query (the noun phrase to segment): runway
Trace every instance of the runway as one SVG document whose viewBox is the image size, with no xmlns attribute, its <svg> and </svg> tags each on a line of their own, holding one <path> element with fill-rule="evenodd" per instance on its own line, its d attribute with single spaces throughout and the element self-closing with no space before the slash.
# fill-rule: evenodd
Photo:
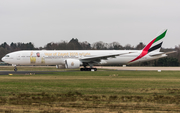
<svg viewBox="0 0 180 113">
<path fill-rule="evenodd" d="M 122 67 L 118 66 L 96 66 L 96 67 L 98 70 L 103 69 L 117 70 L 124 71 L 122 70 L 133 71 L 159 71 L 157 70 L 166 71 L 180 71 L 180 67 L 132 67 L 128 66 L 124 67 L 120 66 Z M 72 73 L 75 71 L 80 71 L 78 70 L 63 70 L 59 71 L 16 71 L 18 72 L 10 71 L 0 71 L 0 75 L 29 75 L 40 74 L 44 74 L 52 72 L 63 72 L 72 71 Z"/>
<path fill-rule="evenodd" d="M 159 71 L 157 70 L 166 71 L 180 71 L 180 67 L 135 67 L 125 66 L 127 67 L 120 66 L 122 67 L 118 66 L 117 67 L 115 66 L 98 66 L 95 68 L 102 69 L 106 69 L 121 70 L 130 70 L 145 71 L 157 71 L 155 70 Z"/>
<path fill-rule="evenodd" d="M 65 72 L 63 71 L 16 71 L 18 72 L 10 71 L 0 71 L 0 75 L 29 75 L 42 74 L 46 74 L 52 72 Z"/>
</svg>

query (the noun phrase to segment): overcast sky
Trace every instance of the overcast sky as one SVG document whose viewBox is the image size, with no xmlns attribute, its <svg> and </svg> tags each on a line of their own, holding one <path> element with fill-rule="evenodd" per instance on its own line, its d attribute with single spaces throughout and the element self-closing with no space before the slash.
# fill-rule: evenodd
<svg viewBox="0 0 180 113">
<path fill-rule="evenodd" d="M 160 30 L 164 29 L 168 29 L 167 35 L 164 40 L 163 47 L 166 48 L 173 48 L 180 44 L 180 0 L 0 0 L 0 38 L 1 44 L 6 41 L 9 45 L 12 42 L 16 43 L 21 42 L 25 43 L 30 42 L 34 43 L 35 47 L 43 46 L 50 42 L 61 42 L 62 40 L 67 41 L 71 40 L 73 38 L 77 38 L 81 42 L 86 41 L 92 44 L 93 43 L 98 41 L 102 41 L 108 43 L 114 42 L 114 41 L 118 42 L 122 45 L 130 44 L 135 46 L 141 42 L 148 44 L 157 34 Z"/>
</svg>

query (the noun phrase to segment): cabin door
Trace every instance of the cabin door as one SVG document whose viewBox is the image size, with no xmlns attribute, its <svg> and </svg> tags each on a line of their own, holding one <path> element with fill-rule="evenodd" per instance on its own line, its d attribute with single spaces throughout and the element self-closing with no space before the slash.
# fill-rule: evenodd
<svg viewBox="0 0 180 113">
<path fill-rule="evenodd" d="M 20 60 L 21 58 L 21 56 L 19 52 L 17 55 L 17 60 Z"/>
</svg>

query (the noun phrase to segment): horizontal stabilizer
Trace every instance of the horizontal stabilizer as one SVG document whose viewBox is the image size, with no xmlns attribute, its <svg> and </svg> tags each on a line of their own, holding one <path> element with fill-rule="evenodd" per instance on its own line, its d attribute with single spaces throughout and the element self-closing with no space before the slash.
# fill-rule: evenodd
<svg viewBox="0 0 180 113">
<path fill-rule="evenodd" d="M 150 56 L 154 57 L 152 56 L 157 56 L 164 55 L 165 53 L 165 55 L 177 52 L 175 51 L 171 51 L 169 52 L 165 52 L 156 54 L 150 55 Z"/>
</svg>

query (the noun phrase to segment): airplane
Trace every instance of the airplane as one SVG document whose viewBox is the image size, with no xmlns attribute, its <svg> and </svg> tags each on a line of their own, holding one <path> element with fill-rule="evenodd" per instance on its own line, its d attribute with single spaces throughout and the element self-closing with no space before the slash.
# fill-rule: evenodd
<svg viewBox="0 0 180 113">
<path fill-rule="evenodd" d="M 167 30 L 163 30 L 162 32 L 147 45 L 141 50 L 23 50 L 10 53 L 6 55 L 1 59 L 6 63 L 12 64 L 13 65 L 15 73 L 17 71 L 17 67 L 15 66 L 22 65 L 56 65 L 56 68 L 62 68 L 71 69 L 80 68 L 80 69 L 80 71 L 97 71 L 97 68 L 93 68 L 94 65 L 120 65 L 120 64 L 124 65 L 128 64 L 141 62 L 148 61 L 160 58 L 165 57 L 168 55 L 166 54 L 174 53 L 176 51 L 164 52 L 160 52 L 160 49 L 162 45 L 164 37 L 165 37 Z M 83 66 L 84 68 L 79 67 Z M 89 68 L 86 66 L 90 66 Z"/>
</svg>

